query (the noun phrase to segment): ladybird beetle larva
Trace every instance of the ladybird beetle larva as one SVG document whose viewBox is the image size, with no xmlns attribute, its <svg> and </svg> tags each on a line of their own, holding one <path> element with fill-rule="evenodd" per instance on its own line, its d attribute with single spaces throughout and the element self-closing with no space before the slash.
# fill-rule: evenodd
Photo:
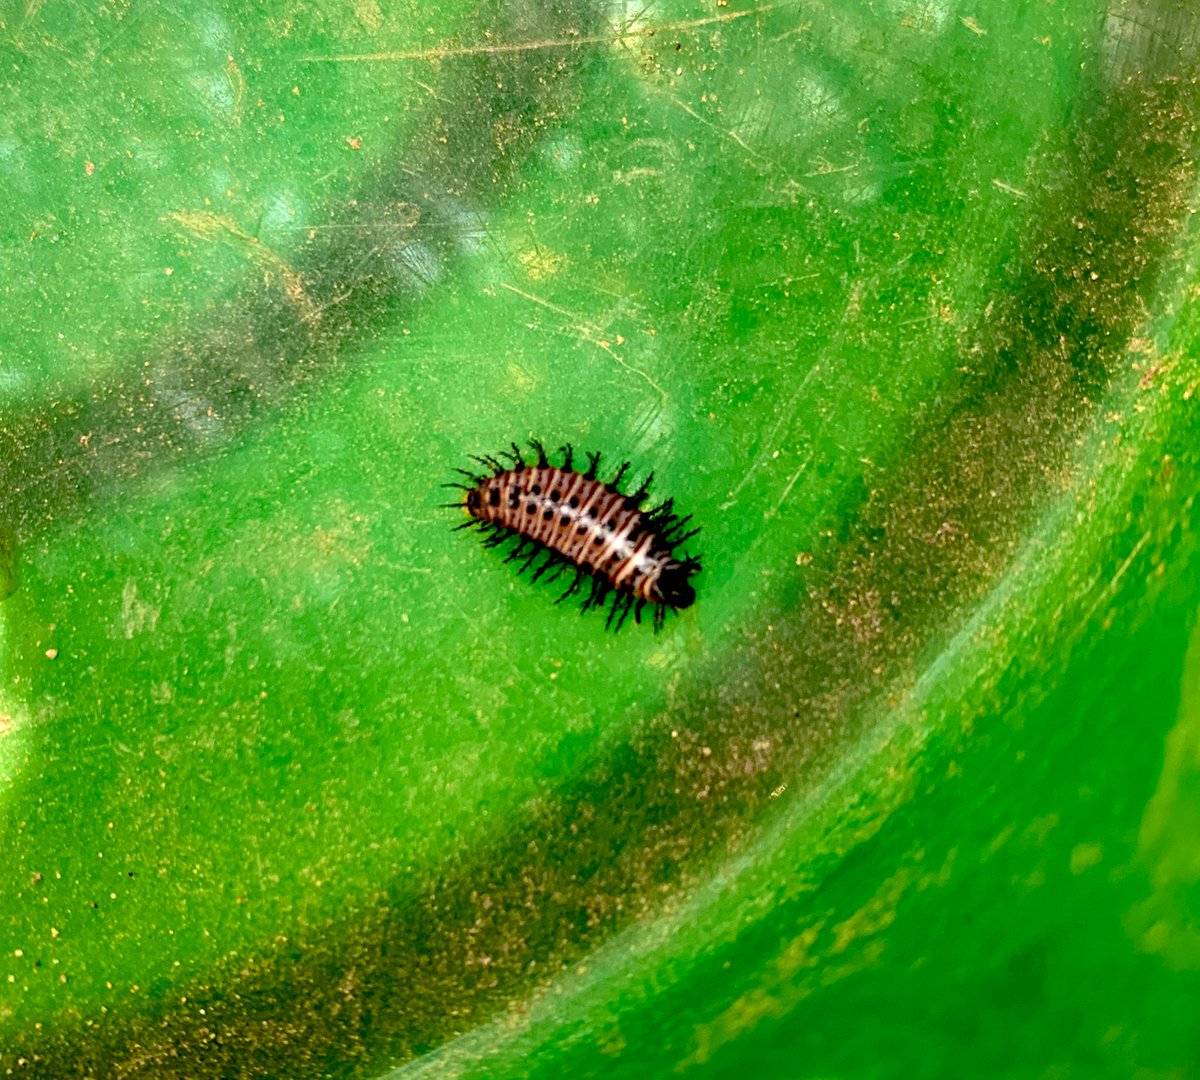
<svg viewBox="0 0 1200 1080">
<path fill-rule="evenodd" d="M 574 576 L 557 603 L 578 592 L 587 578 L 591 587 L 582 604 L 584 611 L 612 600 L 605 626 L 619 629 L 631 612 L 638 623 L 646 606 L 653 606 L 655 630 L 662 627 L 667 611 L 688 608 L 696 599 L 691 577 L 701 569 L 699 559 L 675 551 L 700 530 L 686 528 L 691 516 L 677 516 L 671 499 L 645 510 L 652 474 L 631 494 L 622 493 L 621 484 L 631 465 L 623 462 L 609 482 L 599 479 L 600 454 L 588 454 L 586 471 L 575 470 L 572 446 L 563 447 L 560 465 L 552 465 L 541 443 L 533 441 L 536 462 L 528 463 L 517 444 L 498 456 L 472 457 L 488 470 L 480 474 L 457 468 L 466 481 L 448 485 L 464 491 L 461 501 L 447 505 L 463 509 L 470 517 L 458 529 L 477 528 L 484 534 L 484 545 L 497 548 L 511 538 L 517 542 L 504 561 L 519 561 L 519 573 L 533 568 L 532 578 L 554 580 L 571 571 Z"/>
</svg>

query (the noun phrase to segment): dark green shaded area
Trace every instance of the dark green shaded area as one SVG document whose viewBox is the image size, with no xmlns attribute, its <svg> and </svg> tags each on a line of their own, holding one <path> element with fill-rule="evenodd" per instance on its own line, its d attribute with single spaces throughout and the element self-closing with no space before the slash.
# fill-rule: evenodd
<svg viewBox="0 0 1200 1080">
<path fill-rule="evenodd" d="M 0 530 L 0 599 L 4 599 L 15 591 L 17 586 L 16 555 L 16 536 L 11 530 Z"/>
</svg>

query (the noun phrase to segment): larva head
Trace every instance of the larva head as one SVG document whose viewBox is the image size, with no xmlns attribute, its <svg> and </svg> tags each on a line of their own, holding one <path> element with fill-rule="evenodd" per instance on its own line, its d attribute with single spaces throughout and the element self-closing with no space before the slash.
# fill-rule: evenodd
<svg viewBox="0 0 1200 1080">
<path fill-rule="evenodd" d="M 497 475 L 479 478 L 477 487 L 467 493 L 465 507 L 471 516 L 486 521 L 496 520 L 500 516 L 503 476 Z"/>
<path fill-rule="evenodd" d="M 674 609 L 683 609 L 692 605 L 696 597 L 695 590 L 688 578 L 700 568 L 698 563 L 689 559 L 684 561 L 671 560 L 666 563 L 657 580 L 657 591 L 662 603 Z"/>
</svg>

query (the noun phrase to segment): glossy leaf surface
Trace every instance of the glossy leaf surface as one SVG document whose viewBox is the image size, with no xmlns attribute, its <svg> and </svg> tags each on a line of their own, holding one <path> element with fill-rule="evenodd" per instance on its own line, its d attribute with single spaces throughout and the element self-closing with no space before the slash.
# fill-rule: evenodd
<svg viewBox="0 0 1200 1080">
<path fill-rule="evenodd" d="M 35 1075 L 213 1076 L 912 1075 L 1185 1073 L 1200 1059 L 1196 833 L 1200 818 L 1200 584 L 1192 499 L 1200 486 L 1195 207 L 1200 20 L 1187 3 L 876 0 L 759 5 L 321 4 L 283 0 L 265 5 L 17 6 L 3 14 L 0 142 L 0 725 L 0 1064 Z M 646 626 L 609 635 L 459 532 L 441 486 L 472 455 L 533 437 L 626 458 L 702 525 L 699 601 L 655 636 Z"/>
</svg>

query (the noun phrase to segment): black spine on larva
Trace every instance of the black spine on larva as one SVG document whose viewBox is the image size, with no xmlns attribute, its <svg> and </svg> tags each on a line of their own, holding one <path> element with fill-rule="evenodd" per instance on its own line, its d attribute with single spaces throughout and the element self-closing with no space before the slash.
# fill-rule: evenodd
<svg viewBox="0 0 1200 1080">
<path fill-rule="evenodd" d="M 458 528 L 476 527 L 485 534 L 484 545 L 496 547 L 513 538 L 516 542 L 504 561 L 518 561 L 520 572 L 531 568 L 533 581 L 548 575 L 552 581 L 569 572 L 574 576 L 558 601 L 580 592 L 586 578 L 591 584 L 581 606 L 586 610 L 613 598 L 606 625 L 619 628 L 631 612 L 639 623 L 645 606 L 653 606 L 656 629 L 662 626 L 666 611 L 683 609 L 694 603 L 695 591 L 689 579 L 701 569 L 698 558 L 675 554 L 678 547 L 699 530 L 685 528 L 691 517 L 679 518 L 670 499 L 653 509 L 644 509 L 650 476 L 629 496 L 619 486 L 631 465 L 623 463 L 610 483 L 598 478 L 599 454 L 587 454 L 587 471 L 576 470 L 571 446 L 562 447 L 562 464 L 552 465 L 541 443 L 531 442 L 535 458 L 529 462 L 516 444 L 499 455 L 473 458 L 489 471 L 480 475 L 458 468 L 467 481 L 449 485 L 465 492 L 461 501 L 449 505 L 465 509 L 470 518 Z"/>
</svg>

